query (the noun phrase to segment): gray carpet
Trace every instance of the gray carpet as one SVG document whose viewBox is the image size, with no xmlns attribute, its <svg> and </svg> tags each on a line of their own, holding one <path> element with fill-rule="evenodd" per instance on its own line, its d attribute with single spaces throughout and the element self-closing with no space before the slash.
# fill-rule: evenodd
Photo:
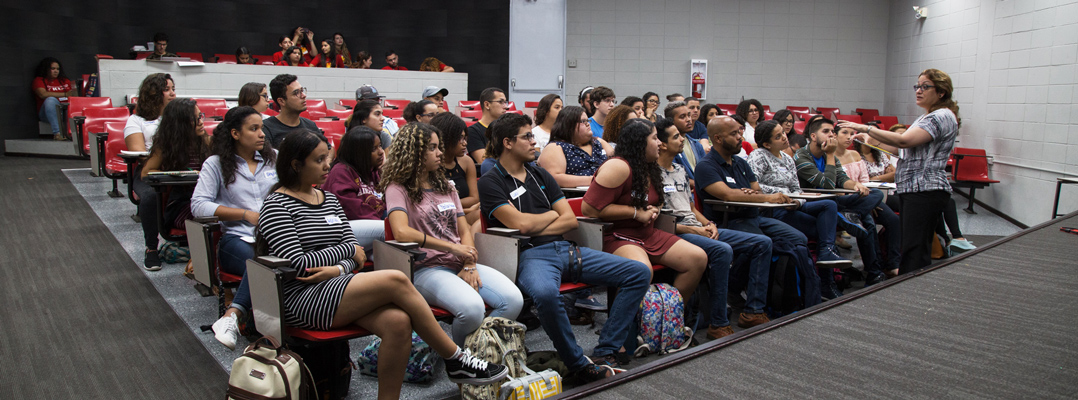
<svg viewBox="0 0 1078 400">
<path fill-rule="evenodd" d="M 83 167 L 89 162 L 32 158 L 0 157 L 0 255 L 0 268 L 5 276 L 0 286 L 0 358 L 0 399 L 50 398 L 111 399 L 117 398 L 200 399 L 221 397 L 228 379 L 219 364 L 206 352 L 122 248 L 59 169 Z"/>
<path fill-rule="evenodd" d="M 589 396 L 598 399 L 681 398 L 1002 398 L 1074 398 L 1078 392 L 1078 306 L 1072 297 L 1078 290 L 1078 277 L 1074 261 L 1078 256 L 1078 236 L 1059 232 L 1058 226 L 1078 224 L 1078 217 L 1071 217 L 936 270 L 893 285 L 882 290 L 741 341 L 702 356 Z"/>
</svg>

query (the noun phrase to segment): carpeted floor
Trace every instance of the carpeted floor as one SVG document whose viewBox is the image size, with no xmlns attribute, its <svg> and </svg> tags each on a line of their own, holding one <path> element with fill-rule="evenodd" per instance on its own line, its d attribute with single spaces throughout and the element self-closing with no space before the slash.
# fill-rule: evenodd
<svg viewBox="0 0 1078 400">
<path fill-rule="evenodd" d="M 172 399 L 204 399 L 222 397 L 228 375 L 202 347 L 123 249 L 59 169 L 85 167 L 86 161 L 0 157 L 0 256 L 0 269 L 6 274 L 0 285 L 0 347 L 0 397 L 11 399 L 52 398 L 107 399 L 121 398 Z"/>
</svg>

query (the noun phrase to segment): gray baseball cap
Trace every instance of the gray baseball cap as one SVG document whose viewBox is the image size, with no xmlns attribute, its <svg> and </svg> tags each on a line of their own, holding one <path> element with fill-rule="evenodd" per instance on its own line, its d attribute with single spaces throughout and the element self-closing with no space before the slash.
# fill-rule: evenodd
<svg viewBox="0 0 1078 400">
<path fill-rule="evenodd" d="M 357 100 L 378 99 L 386 97 L 379 95 L 377 90 L 374 86 L 367 84 L 369 85 L 364 85 L 357 89 L 355 93 Z"/>
<path fill-rule="evenodd" d="M 425 98 L 433 96 L 436 94 L 441 93 L 443 97 L 448 96 L 449 92 L 446 88 L 442 88 L 437 86 L 427 86 L 422 93 L 422 97 Z"/>
</svg>

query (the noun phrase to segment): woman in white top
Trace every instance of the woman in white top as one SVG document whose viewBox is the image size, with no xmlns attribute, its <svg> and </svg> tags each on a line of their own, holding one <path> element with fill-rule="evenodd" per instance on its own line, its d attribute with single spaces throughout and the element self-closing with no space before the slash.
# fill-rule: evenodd
<svg viewBox="0 0 1078 400">
<path fill-rule="evenodd" d="M 536 139 L 537 145 L 537 149 L 542 149 L 548 144 L 555 121 L 563 106 L 563 102 L 559 95 L 555 94 L 548 94 L 541 99 L 536 110 L 535 119 L 536 126 L 531 130 Z"/>
<path fill-rule="evenodd" d="M 735 111 L 736 115 L 742 117 L 745 121 L 744 125 L 745 127 L 744 140 L 752 145 L 754 149 L 759 146 L 755 142 L 755 129 L 758 124 L 766 119 L 763 117 L 764 109 L 761 103 L 755 99 L 746 99 L 739 103 Z"/>
<path fill-rule="evenodd" d="M 129 151 L 151 151 L 153 138 L 156 133 L 161 116 L 166 105 L 176 97 L 174 82 L 169 74 L 155 73 L 146 77 L 140 85 L 135 112 L 129 117 L 124 129 L 124 139 Z M 136 177 L 132 183 L 132 189 L 138 197 L 138 213 L 143 225 L 145 243 L 144 268 L 149 271 L 155 271 L 161 269 L 161 261 L 157 252 L 158 238 L 157 214 L 159 206 L 156 191 L 141 179 L 144 158 L 136 167 L 134 172 Z"/>
</svg>

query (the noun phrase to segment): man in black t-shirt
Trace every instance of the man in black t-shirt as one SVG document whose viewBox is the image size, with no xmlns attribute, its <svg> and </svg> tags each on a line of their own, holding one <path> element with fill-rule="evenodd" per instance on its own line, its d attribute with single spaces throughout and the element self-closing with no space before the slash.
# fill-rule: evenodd
<svg viewBox="0 0 1078 400">
<path fill-rule="evenodd" d="M 306 100 L 306 88 L 302 87 L 295 75 L 287 74 L 280 74 L 270 82 L 269 87 L 271 96 L 280 109 L 279 115 L 267 118 L 263 122 L 263 131 L 268 142 L 276 149 L 287 133 L 301 128 L 320 134 L 320 130 L 314 122 L 299 115 L 307 109 Z"/>
<path fill-rule="evenodd" d="M 576 217 L 557 183 L 548 172 L 531 164 L 535 159 L 535 142 L 530 117 L 514 114 L 507 114 L 492 123 L 491 154 L 496 163 L 479 181 L 481 211 L 491 227 L 506 227 L 520 230 L 520 234 L 530 236 L 519 257 L 517 284 L 525 294 L 533 298 L 542 327 L 552 341 L 560 357 L 570 371 L 569 378 L 585 383 L 611 376 L 620 371 L 617 353 L 626 339 L 638 307 L 648 287 L 651 274 L 649 267 L 642 263 L 588 248 L 579 248 L 561 236 L 577 227 Z M 600 334 L 599 341 L 591 358 L 585 357 L 572 332 L 569 320 L 559 298 L 560 282 L 577 282 L 618 288 L 618 293 L 610 307 L 609 317 Z"/>
<path fill-rule="evenodd" d="M 467 128 L 467 149 L 469 154 L 476 163 L 483 163 L 485 156 L 487 143 L 487 139 L 485 133 L 488 126 L 505 113 L 508 104 L 504 91 L 498 88 L 490 87 L 481 91 L 480 104 L 483 114 L 480 120 Z"/>
</svg>

